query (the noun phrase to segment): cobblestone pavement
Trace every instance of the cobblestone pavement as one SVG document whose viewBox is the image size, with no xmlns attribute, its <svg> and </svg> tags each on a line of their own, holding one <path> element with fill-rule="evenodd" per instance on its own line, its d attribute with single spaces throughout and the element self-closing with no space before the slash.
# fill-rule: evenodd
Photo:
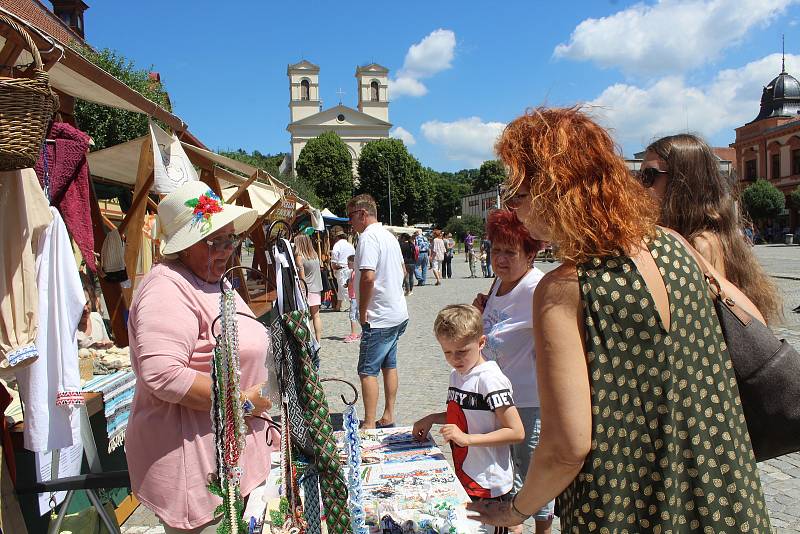
<svg viewBox="0 0 800 534">
<path fill-rule="evenodd" d="M 483 278 L 474 279 L 464 278 L 468 271 L 462 255 L 457 255 L 453 261 L 455 278 L 444 281 L 441 287 L 428 286 L 416 288 L 408 300 L 410 318 L 408 327 L 399 344 L 398 367 L 400 382 L 397 410 L 397 424 L 411 424 L 418 418 L 443 408 L 448 384 L 449 368 L 432 333 L 432 325 L 437 311 L 447 304 L 471 302 L 476 292 L 488 290 L 491 281 Z M 760 464 L 761 477 L 773 526 L 778 533 L 800 533 L 800 452 Z M 755 251 L 767 271 L 780 276 L 775 281 L 785 299 L 786 323 L 775 329 L 779 335 L 788 339 L 796 346 L 800 346 L 800 315 L 791 311 L 800 301 L 800 246 L 757 246 Z M 321 360 L 321 376 L 326 377 L 340 377 L 358 384 L 358 377 L 355 370 L 358 353 L 358 343 L 346 344 L 341 341 L 350 332 L 347 313 L 323 312 L 324 333 Z M 140 507 L 123 528 L 123 532 L 130 534 L 161 534 L 164 530 L 144 507 Z M 342 407 L 337 395 L 347 392 L 334 382 L 326 385 L 332 409 L 339 411 Z M 536 264 L 545 271 L 552 269 L 556 264 Z M 378 415 L 383 407 L 379 404 Z"/>
</svg>

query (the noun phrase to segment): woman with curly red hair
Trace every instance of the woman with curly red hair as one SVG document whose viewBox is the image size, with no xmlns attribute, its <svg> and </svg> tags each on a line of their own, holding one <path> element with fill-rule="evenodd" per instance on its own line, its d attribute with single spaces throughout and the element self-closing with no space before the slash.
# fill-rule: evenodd
<svg viewBox="0 0 800 534">
<path fill-rule="evenodd" d="M 511 503 L 469 504 L 485 524 L 518 525 L 553 498 L 558 497 L 562 532 L 727 532 L 734 527 L 743 532 L 771 532 L 757 468 L 744 418 L 733 368 L 703 275 L 694 258 L 697 252 L 676 233 L 656 226 L 657 206 L 617 153 L 609 134 L 579 109 L 538 108 L 510 122 L 497 144 L 497 152 L 509 170 L 508 201 L 534 238 L 557 243 L 563 264 L 539 281 L 533 300 L 538 389 L 542 418 L 541 438 L 524 485 Z M 764 322 L 755 305 L 711 267 L 726 292 L 755 317 Z"/>
<path fill-rule="evenodd" d="M 512 383 L 514 400 L 525 430 L 524 442 L 511 445 L 514 474 L 514 492 L 522 487 L 533 454 L 539 442 L 541 423 L 540 407 L 536 379 L 536 356 L 532 341 L 533 333 L 532 301 L 534 292 L 544 273 L 533 265 L 536 254 L 542 247 L 542 243 L 532 237 L 513 212 L 509 210 L 495 210 L 489 214 L 485 232 L 492 244 L 491 265 L 496 277 L 488 294 L 479 294 L 473 303 L 482 313 L 486 343 L 482 352 L 486 360 L 494 360 Z M 534 514 L 536 534 L 548 534 L 551 530 L 555 502 L 551 501 Z"/>
</svg>

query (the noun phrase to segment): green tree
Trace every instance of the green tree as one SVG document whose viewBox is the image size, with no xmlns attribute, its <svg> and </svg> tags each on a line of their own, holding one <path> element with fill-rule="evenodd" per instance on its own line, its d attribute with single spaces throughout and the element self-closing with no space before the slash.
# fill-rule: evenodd
<svg viewBox="0 0 800 534">
<path fill-rule="evenodd" d="M 444 228 L 445 232 L 450 232 L 460 240 L 461 242 L 469 231 L 473 236 L 479 236 L 485 231 L 485 224 L 482 218 L 474 215 L 465 215 L 461 216 L 452 216 Z"/>
<path fill-rule="evenodd" d="M 315 207 L 320 207 L 322 203 L 316 194 L 313 186 L 301 178 L 293 176 L 289 174 L 281 174 L 278 168 L 287 154 L 281 153 L 273 155 L 268 154 L 264 155 L 255 149 L 251 154 L 240 148 L 234 151 L 226 150 L 219 150 L 218 153 L 229 158 L 260 168 L 282 182 L 289 187 L 300 197 Z"/>
<path fill-rule="evenodd" d="M 297 177 L 311 185 L 322 203 L 321 207 L 326 207 L 339 216 L 346 216 L 346 205 L 352 196 L 354 186 L 351 156 L 344 142 L 333 132 L 325 132 L 319 136 L 309 140 L 299 155 L 296 167 Z"/>
<path fill-rule="evenodd" d="M 428 168 L 424 169 L 431 177 L 433 204 L 435 208 L 433 211 L 433 221 L 437 228 L 444 228 L 452 217 L 461 213 L 461 201 L 462 197 L 470 193 L 471 189 L 469 184 L 461 181 L 452 173 L 439 173 Z"/>
<path fill-rule="evenodd" d="M 75 103 L 75 119 L 78 127 L 90 135 L 95 142 L 94 151 L 119 144 L 148 134 L 148 117 L 140 113 L 122 110 L 78 99 Z M 164 109 L 171 111 L 171 106 L 166 91 L 160 82 L 150 79 L 149 74 L 150 69 L 140 69 L 130 60 L 110 49 L 96 51 L 86 47 L 77 49 L 84 57 Z"/>
<path fill-rule="evenodd" d="M 742 201 L 750 216 L 754 220 L 762 220 L 774 217 L 780 214 L 785 206 L 785 198 L 784 194 L 768 181 L 759 178 L 757 181 L 745 189 L 742 194 Z"/>
<path fill-rule="evenodd" d="M 497 160 L 486 160 L 481 166 L 473 183 L 473 193 L 483 192 L 492 190 L 505 181 L 506 177 L 505 169 L 501 162 Z"/>
<path fill-rule="evenodd" d="M 791 192 L 789 196 L 790 204 L 796 209 L 800 209 L 800 185 L 796 189 Z"/>
<path fill-rule="evenodd" d="M 433 209 L 431 174 L 424 171 L 419 161 L 410 154 L 401 140 L 389 138 L 369 142 L 362 149 L 358 164 L 359 178 L 358 193 L 368 193 L 374 197 L 378 206 L 379 221 L 389 222 L 388 208 L 389 204 L 389 179 L 391 183 L 392 224 L 398 225 L 402 224 L 402 213 L 407 214 L 409 223 L 420 222 L 429 222 Z"/>
</svg>

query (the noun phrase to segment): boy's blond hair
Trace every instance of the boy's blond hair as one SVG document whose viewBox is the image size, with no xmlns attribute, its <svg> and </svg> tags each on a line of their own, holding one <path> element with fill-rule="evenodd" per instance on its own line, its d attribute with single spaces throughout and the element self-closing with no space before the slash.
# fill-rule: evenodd
<svg viewBox="0 0 800 534">
<path fill-rule="evenodd" d="M 483 323 L 481 314 L 475 306 L 464 304 L 457 304 L 447 306 L 440 311 L 435 320 L 434 325 L 434 333 L 437 338 L 441 337 L 459 341 L 476 339 L 483 335 Z"/>
</svg>

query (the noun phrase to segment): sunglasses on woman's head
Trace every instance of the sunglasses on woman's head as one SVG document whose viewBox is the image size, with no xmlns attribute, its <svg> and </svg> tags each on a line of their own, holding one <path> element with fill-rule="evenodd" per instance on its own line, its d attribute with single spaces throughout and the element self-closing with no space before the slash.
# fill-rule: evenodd
<svg viewBox="0 0 800 534">
<path fill-rule="evenodd" d="M 224 251 L 228 247 L 237 248 L 244 238 L 240 235 L 230 234 L 226 236 L 219 236 L 211 240 L 206 240 L 207 245 L 214 250 L 218 252 Z"/>
<path fill-rule="evenodd" d="M 668 172 L 663 170 L 658 169 L 654 167 L 647 167 L 636 172 L 636 175 L 644 187 L 649 188 L 653 185 L 656 179 L 659 174 L 668 174 Z"/>
</svg>

